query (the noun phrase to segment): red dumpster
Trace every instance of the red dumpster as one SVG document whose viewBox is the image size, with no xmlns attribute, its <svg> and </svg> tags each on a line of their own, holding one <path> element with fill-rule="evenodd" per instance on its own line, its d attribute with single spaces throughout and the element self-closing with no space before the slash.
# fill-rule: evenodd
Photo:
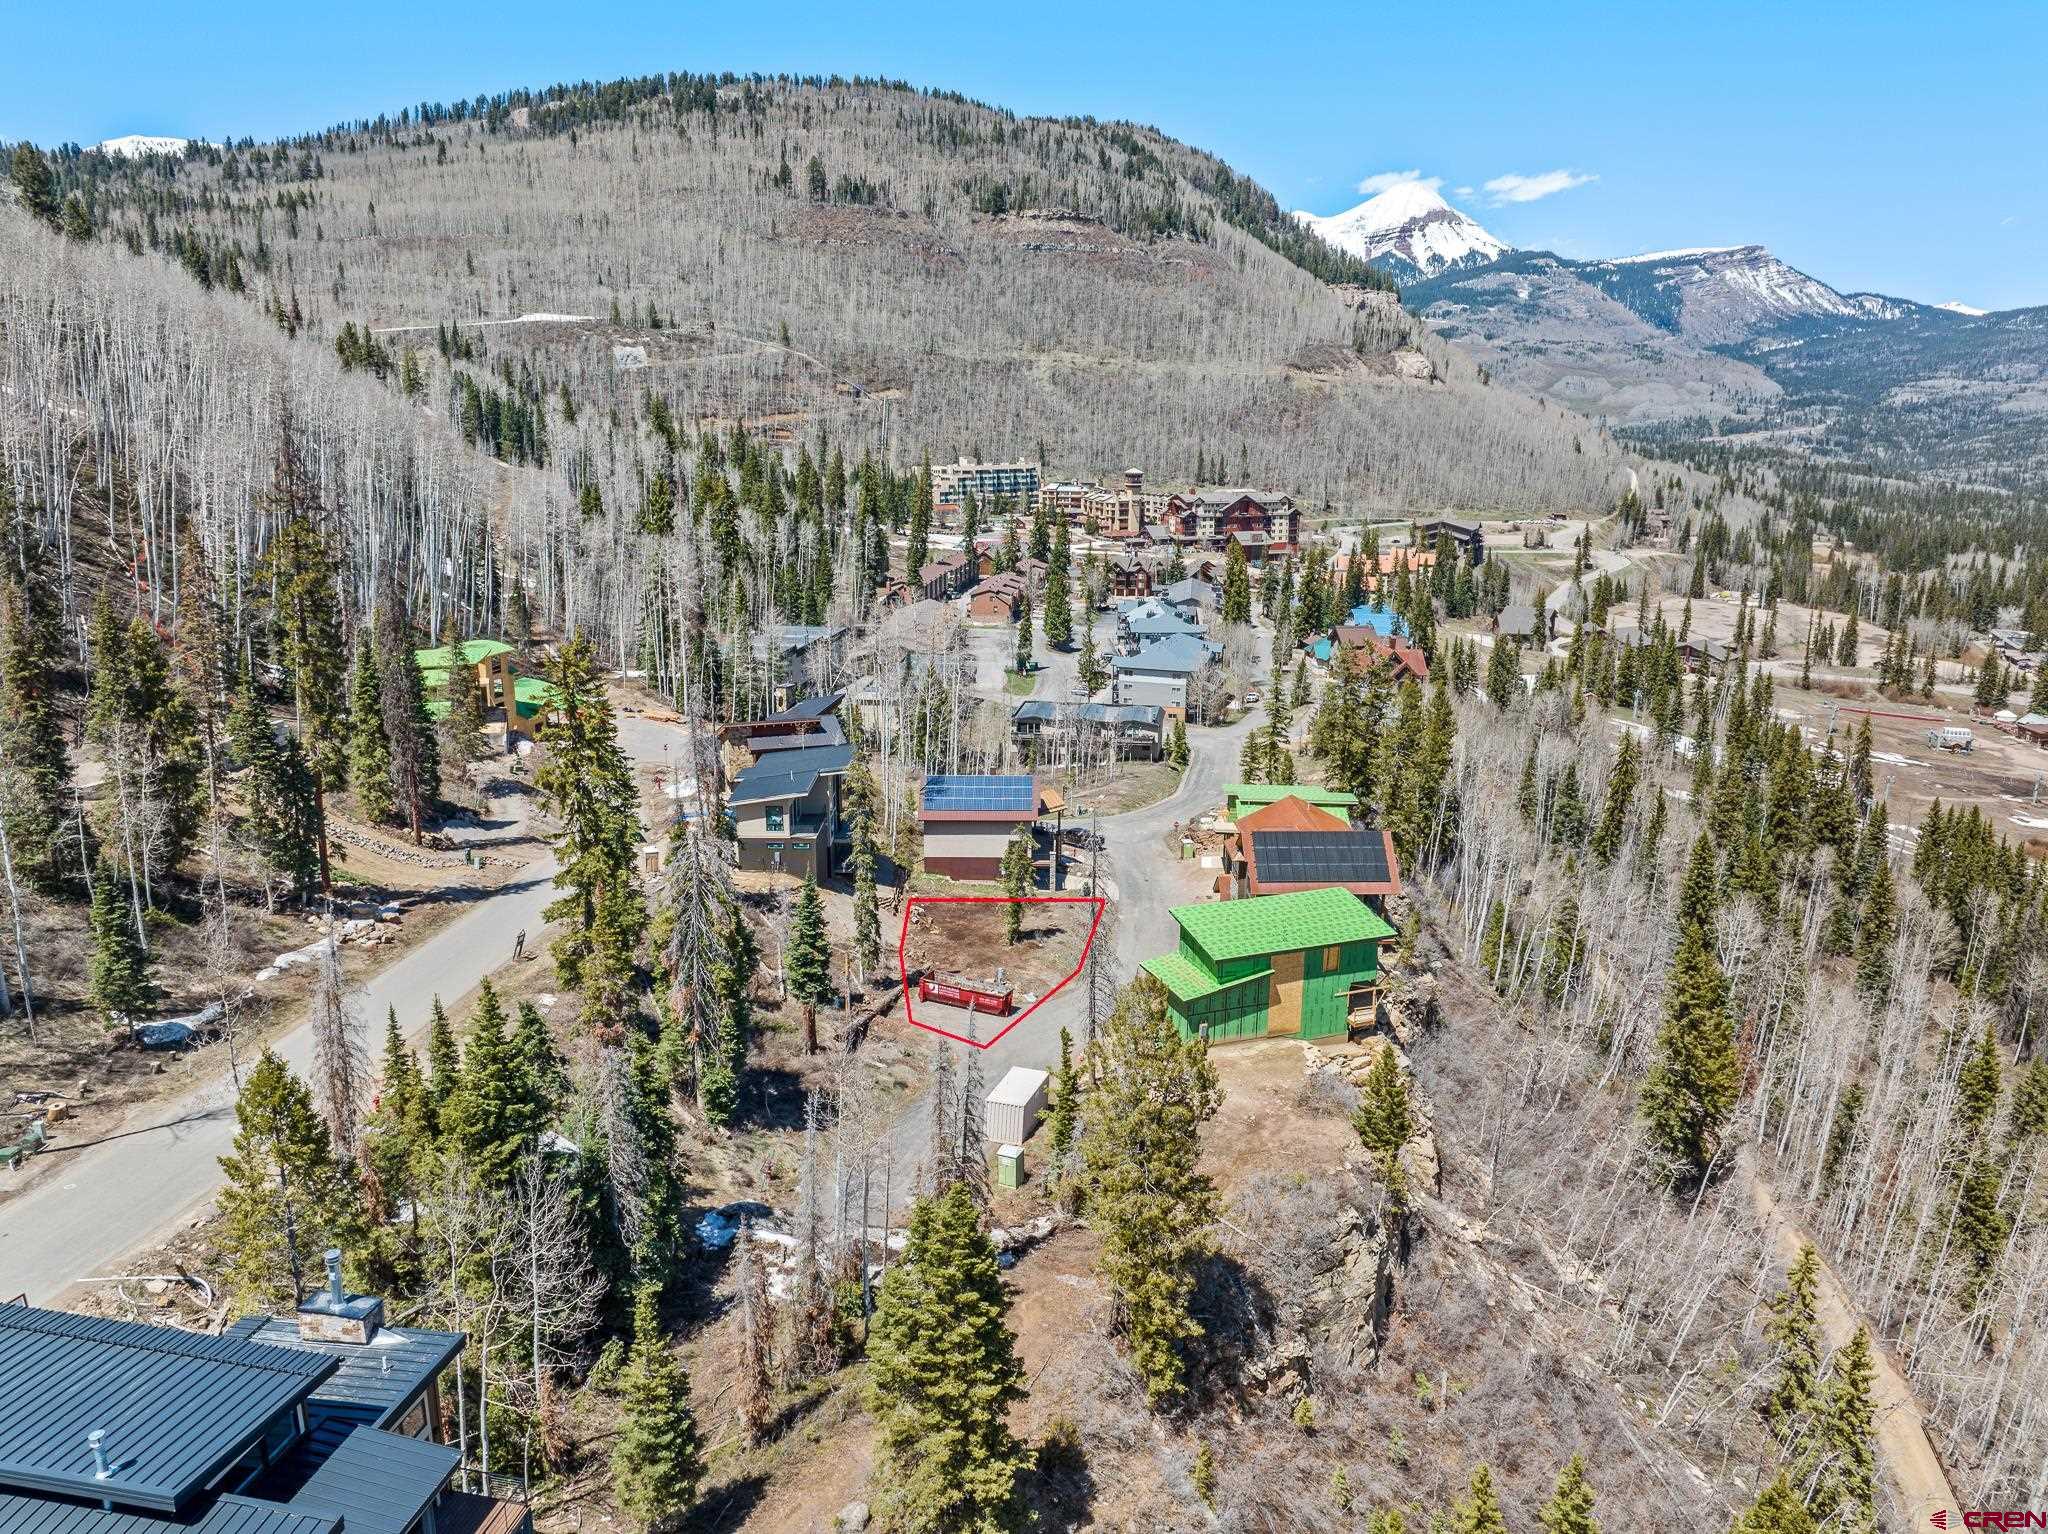
<svg viewBox="0 0 2048 1534">
<path fill-rule="evenodd" d="M 1005 983 L 973 979 L 943 972 L 930 972 L 921 976 L 918 983 L 919 1000 L 939 1002 L 994 1016 L 1007 1015 L 1013 1008 L 1013 990 Z"/>
</svg>

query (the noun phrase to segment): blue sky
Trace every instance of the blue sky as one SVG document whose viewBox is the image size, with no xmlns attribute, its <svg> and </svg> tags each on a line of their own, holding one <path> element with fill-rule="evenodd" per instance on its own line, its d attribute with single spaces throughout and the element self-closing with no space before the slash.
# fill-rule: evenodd
<svg viewBox="0 0 2048 1534">
<path fill-rule="evenodd" d="M 479 8 L 364 0 L 345 8 L 101 0 L 88 33 L 71 7 L 20 0 L 0 63 L 0 138 L 90 142 L 127 132 L 269 136 L 430 99 L 663 69 L 878 73 L 950 88 L 1027 113 L 1083 113 L 1147 121 L 1256 175 L 1287 204 L 1327 214 L 1353 204 L 1365 178 L 1401 170 L 1442 178 L 1444 191 L 1509 243 L 1585 256 L 1757 241 L 1836 287 L 2000 308 L 2048 302 L 2048 5 L 1762 4 L 1530 4 L 1391 8 L 1337 5 L 955 4 L 836 5 L 534 4 L 513 0 Z M 1512 202 L 1483 188 L 1516 176 L 1523 196 L 1560 181 L 1569 188 Z"/>
</svg>

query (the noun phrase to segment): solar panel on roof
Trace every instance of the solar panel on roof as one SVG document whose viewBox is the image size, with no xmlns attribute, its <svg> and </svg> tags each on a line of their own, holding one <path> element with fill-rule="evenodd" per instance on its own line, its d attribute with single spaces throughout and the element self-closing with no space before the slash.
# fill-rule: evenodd
<svg viewBox="0 0 2048 1534">
<path fill-rule="evenodd" d="M 1035 806 L 1035 780 L 1027 776 L 936 775 L 925 779 L 923 803 L 928 810 L 951 812 L 1000 812 L 1029 813 Z"/>
<path fill-rule="evenodd" d="M 1252 835 L 1253 862 L 1261 884 L 1338 884 L 1390 882 L 1384 834 L 1377 830 L 1347 831 L 1255 830 Z"/>
</svg>

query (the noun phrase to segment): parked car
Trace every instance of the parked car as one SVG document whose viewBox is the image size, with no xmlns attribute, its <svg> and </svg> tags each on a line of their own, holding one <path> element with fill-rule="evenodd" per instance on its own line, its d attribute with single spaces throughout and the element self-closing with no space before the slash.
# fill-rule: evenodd
<svg viewBox="0 0 2048 1534">
<path fill-rule="evenodd" d="M 1063 845 L 1085 851 L 1101 850 L 1106 844 L 1106 839 L 1099 834 L 1084 827 L 1070 827 L 1062 830 L 1060 840 Z"/>
</svg>

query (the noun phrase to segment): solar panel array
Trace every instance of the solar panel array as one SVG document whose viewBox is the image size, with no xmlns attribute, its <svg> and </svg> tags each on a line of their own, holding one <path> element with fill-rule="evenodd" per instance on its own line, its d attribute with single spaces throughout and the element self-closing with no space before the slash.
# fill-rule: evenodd
<svg viewBox="0 0 2048 1534">
<path fill-rule="evenodd" d="M 1390 876 L 1384 834 L 1378 829 L 1343 832 L 1286 830 L 1252 832 L 1252 850 L 1257 879 L 1262 884 L 1340 884 L 1389 882 Z"/>
<path fill-rule="evenodd" d="M 978 812 L 1030 814 L 1036 807 L 1035 782 L 1031 776 L 934 775 L 926 778 L 923 793 L 924 809 L 938 812 Z"/>
</svg>

